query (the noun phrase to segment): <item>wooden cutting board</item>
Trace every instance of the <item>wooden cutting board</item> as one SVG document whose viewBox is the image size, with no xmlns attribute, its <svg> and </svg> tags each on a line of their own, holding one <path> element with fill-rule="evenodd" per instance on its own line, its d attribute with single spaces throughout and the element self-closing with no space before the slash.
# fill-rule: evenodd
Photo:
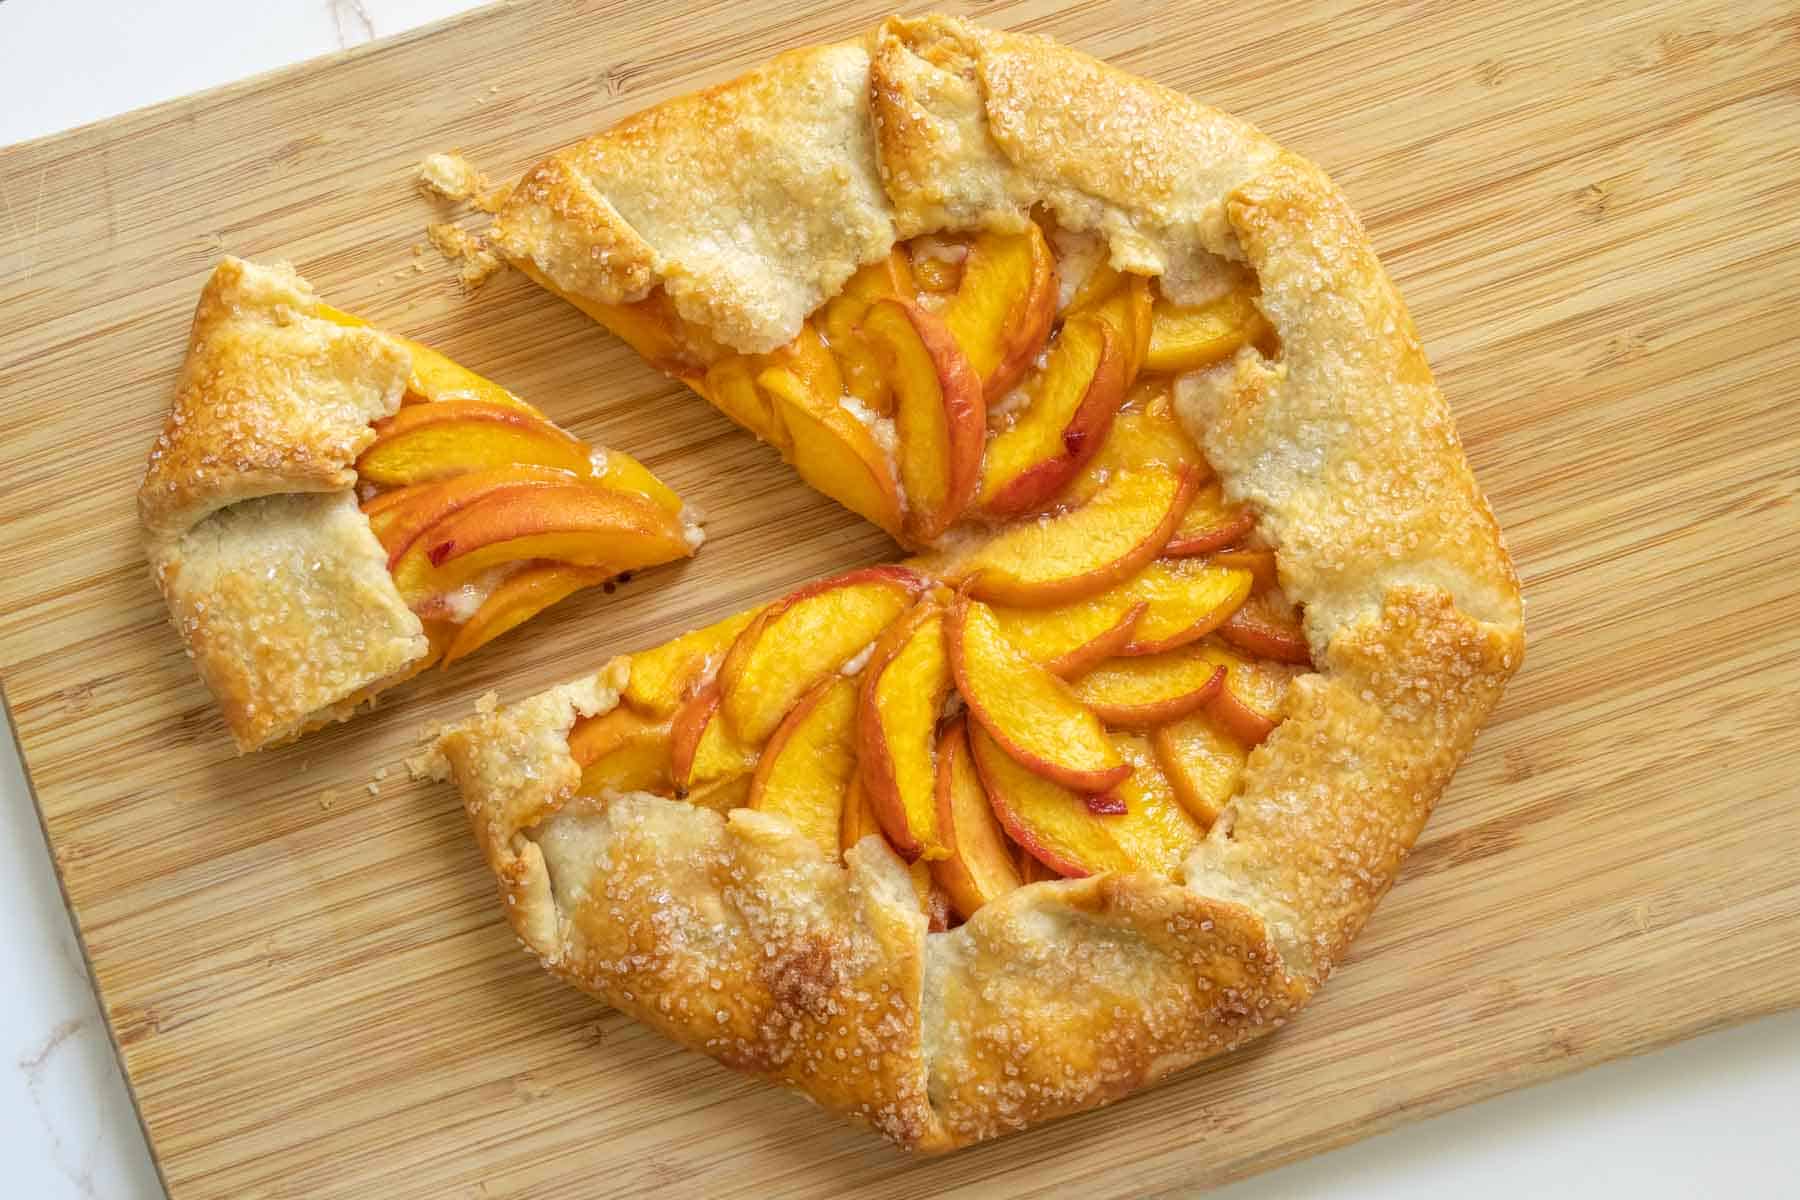
<svg viewBox="0 0 1800 1200">
<path fill-rule="evenodd" d="M 514 277 L 465 298 L 420 235 L 439 214 L 409 183 L 423 152 L 458 146 L 499 178 L 651 101 L 732 75 L 791 45 L 841 37 L 874 23 L 891 0 L 819 5 L 512 3 L 317 63 L 0 153 L 0 671 L 56 860 L 159 1166 L 175 1198 L 901 1194 L 1138 1196 L 1190 1191 L 1488 1095 L 1800 1002 L 1800 507 L 1800 155 L 1800 22 L 1787 0 L 1712 3 L 1168 4 L 952 3 L 1002 27 L 1041 30 L 1239 113 L 1333 170 L 1357 204 L 1412 308 L 1526 580 L 1530 660 L 1349 962 L 1304 1018 L 1254 1049 L 1101 1112 L 935 1161 L 912 1161 L 784 1096 L 679 1050 L 546 977 L 515 947 L 450 789 L 411 782 L 402 764 L 427 723 L 463 714 L 491 687 L 508 700 L 828 570 L 889 555 L 892 548 L 571 310 Z M 132 494 L 170 394 L 198 286 L 223 252 L 294 262 L 334 302 L 420 338 L 527 395 L 583 436 L 628 448 L 712 513 L 712 540 L 694 563 L 570 602 L 446 676 L 435 674 L 363 718 L 280 751 L 238 759 L 166 620 L 139 550 Z"/>
</svg>

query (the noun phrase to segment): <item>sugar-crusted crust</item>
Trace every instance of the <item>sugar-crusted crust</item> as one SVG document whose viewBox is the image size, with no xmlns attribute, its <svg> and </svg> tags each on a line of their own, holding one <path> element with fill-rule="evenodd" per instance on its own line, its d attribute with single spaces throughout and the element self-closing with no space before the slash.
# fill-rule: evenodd
<svg viewBox="0 0 1800 1200">
<path fill-rule="evenodd" d="M 1039 203 L 1070 227 L 1101 231 L 1117 265 L 1158 275 L 1176 298 L 1200 299 L 1235 261 L 1255 269 L 1282 352 L 1270 361 L 1253 354 L 1181 387 L 1180 408 L 1234 498 L 1249 500 L 1278 551 L 1283 588 L 1304 605 L 1317 671 L 1289 688 L 1283 724 L 1252 755 L 1239 792 L 1175 881 L 1130 874 L 1028 886 L 985 907 L 956 931 L 928 935 L 883 843 L 867 839 L 842 867 L 826 862 L 778 817 L 714 813 L 647 796 L 579 800 L 566 736 L 578 713 L 611 708 L 627 668 L 471 721 L 442 741 L 516 931 L 548 968 L 692 1047 L 786 1084 L 914 1149 L 942 1150 L 1103 1103 L 1276 1027 L 1322 983 L 1387 887 L 1524 652 L 1520 602 L 1512 568 L 1401 302 L 1342 197 L 1324 174 L 1235 119 L 1050 42 L 929 18 L 889 21 L 862 44 L 788 55 L 742 81 L 653 111 L 546 162 L 500 215 L 498 245 L 577 302 L 617 303 L 659 284 L 689 292 L 681 312 L 740 350 L 780 344 L 854 263 L 884 254 L 892 238 L 946 229 L 1017 227 Z M 827 220 L 843 195 L 793 187 L 805 175 L 789 155 L 717 165 L 695 190 L 730 197 L 755 234 L 744 259 L 709 275 L 666 230 L 694 218 L 681 165 L 633 178 L 629 201 L 613 202 L 610 177 L 572 164 L 653 161 L 645 139 L 664 138 L 679 164 L 702 119 L 749 122 L 767 139 L 787 123 L 812 155 L 811 130 L 860 117 L 866 100 L 818 86 L 822 63 L 864 63 L 870 139 L 849 138 L 835 151 L 843 179 L 880 178 L 893 234 L 820 252 L 789 230 Z M 710 292 L 721 280 L 767 274 L 752 289 Z M 877 230 L 857 196 L 847 213 L 858 230 Z M 657 211 L 655 228 L 633 223 L 636 209 Z M 803 212 L 767 211 L 768 195 Z"/>
<path fill-rule="evenodd" d="M 411 369 L 409 352 L 377 331 L 342 326 L 317 315 L 318 302 L 307 282 L 284 264 L 268 268 L 229 257 L 219 264 L 203 290 L 174 400 L 137 497 L 152 574 L 169 604 L 173 622 L 215 697 L 241 751 L 284 740 L 318 723 L 349 716 L 357 701 L 404 676 L 429 651 L 428 641 L 386 570 L 386 556 L 354 502 L 355 458 L 374 436 L 369 423 L 397 410 Z"/>
</svg>

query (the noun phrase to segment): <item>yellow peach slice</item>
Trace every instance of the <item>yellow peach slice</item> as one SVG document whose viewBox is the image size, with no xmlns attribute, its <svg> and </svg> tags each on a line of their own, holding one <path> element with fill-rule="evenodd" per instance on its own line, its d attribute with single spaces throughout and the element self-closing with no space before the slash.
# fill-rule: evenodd
<svg viewBox="0 0 1800 1200">
<path fill-rule="evenodd" d="M 1120 408 L 1099 451 L 1057 497 L 1058 504 L 1080 503 L 1092 497 L 1119 471 L 1155 466 L 1174 468 L 1189 464 L 1201 486 L 1210 481 L 1211 469 L 1174 414 L 1167 379 L 1150 379 L 1133 386 Z M 1202 491 L 1182 523 L 1185 528 L 1191 521 L 1194 508 L 1198 508 Z"/>
<path fill-rule="evenodd" d="M 886 415 L 893 411 L 893 392 L 888 373 L 859 330 L 871 304 L 880 299 L 913 300 L 917 290 L 906 251 L 897 245 L 883 258 L 858 270 L 839 294 L 825 303 L 819 318 L 820 331 L 837 360 L 846 390 L 877 414 Z"/>
<path fill-rule="evenodd" d="M 1013 524 L 956 566 L 959 577 L 970 580 L 971 593 L 982 599 L 1023 606 L 1050 606 L 1097 594 L 1138 571 L 1155 558 L 1179 523 L 1195 491 L 1191 470 L 1154 467 L 1118 473 L 1086 503 L 1061 513 Z"/>
<path fill-rule="evenodd" d="M 720 350 L 705 331 L 680 317 L 670 296 L 659 286 L 641 300 L 619 304 L 609 304 L 566 294 L 551 288 L 625 342 L 654 368 L 679 377 L 703 368 Z"/>
<path fill-rule="evenodd" d="M 722 813 L 727 813 L 736 808 L 748 807 L 752 776 L 746 773 L 733 775 L 700 785 L 688 793 L 685 798 L 690 804 Z"/>
<path fill-rule="evenodd" d="M 1185 716 L 1201 708 L 1223 686 L 1226 671 L 1208 659 L 1184 648 L 1163 654 L 1113 659 L 1078 677 L 1071 686 L 1076 697 L 1110 727 L 1148 729 Z"/>
<path fill-rule="evenodd" d="M 900 478 L 907 499 L 906 533 L 917 544 L 930 543 L 961 516 L 979 485 L 982 456 L 986 440 L 986 412 L 979 379 L 940 319 L 908 301 L 877 300 L 868 310 L 861 330 L 888 370 L 895 396 L 895 425 Z"/>
<path fill-rule="evenodd" d="M 1132 775 L 1112 791 L 1113 796 L 1123 804 L 1124 812 L 1116 819 L 1106 821 L 1104 827 L 1117 845 L 1139 868 L 1172 875 L 1204 838 L 1205 830 L 1188 811 L 1160 766 L 1148 739 L 1138 734 L 1113 734 L 1114 744 L 1123 759 L 1132 765 Z"/>
<path fill-rule="evenodd" d="M 985 453 L 979 503 L 995 516 L 1010 516 L 1045 504 L 1098 452 L 1125 393 L 1129 355 L 1117 333 L 1107 321 L 1090 314 L 1068 320 L 1057 335 L 1044 368 L 1035 380 L 1029 403 L 1013 424 L 991 438 Z"/>
<path fill-rule="evenodd" d="M 599 485 L 644 497 L 668 513 L 677 514 L 682 512 L 684 504 L 680 497 L 636 459 L 621 451 L 609 449 L 603 452 L 603 462 L 594 481 Z"/>
<path fill-rule="evenodd" d="M 992 605 L 996 617 L 1009 640 L 1040 665 L 1061 677 L 1070 678 L 1118 654 L 1130 641 L 1137 621 L 1149 605 L 1116 588 L 1084 601 L 1048 609 Z"/>
<path fill-rule="evenodd" d="M 1153 750 L 1178 799 L 1202 826 L 1210 828 L 1236 792 L 1249 751 L 1210 714 L 1202 712 L 1157 729 L 1151 736 Z"/>
<path fill-rule="evenodd" d="M 677 711 L 671 725 L 671 778 L 679 793 L 686 795 L 714 782 L 749 776 L 757 764 L 756 750 L 735 737 L 720 713 L 720 690 L 716 682 L 698 692 Z"/>
<path fill-rule="evenodd" d="M 946 628 L 949 655 L 957 688 L 975 720 L 1025 768 L 1069 788 L 1089 792 L 1104 792 L 1128 776 L 1131 768 L 1119 758 L 1096 717 L 1075 699 L 1068 685 L 1031 660 L 1005 637 L 992 611 L 983 603 L 963 596 L 952 608 Z"/>
<path fill-rule="evenodd" d="M 622 698 L 634 708 L 658 720 L 667 719 L 704 681 L 708 681 L 733 643 L 762 609 L 752 608 L 629 657 L 630 675 Z"/>
<path fill-rule="evenodd" d="M 360 455 L 355 466 L 361 479 L 386 487 L 402 486 L 483 468 L 522 464 L 555 468 L 585 476 L 592 471 L 588 446 L 544 420 L 518 408 L 474 400 L 449 400 L 441 402 L 403 406 L 395 415 L 374 422 L 376 438 Z"/>
<path fill-rule="evenodd" d="M 1199 650 L 1227 671 L 1225 684 L 1208 702 L 1206 710 L 1223 728 L 1247 746 L 1255 746 L 1270 734 L 1282 718 L 1282 707 L 1289 683 L 1305 672 L 1304 668 L 1244 656 L 1208 640 Z"/>
<path fill-rule="evenodd" d="M 1163 552 L 1168 557 L 1182 557 L 1210 553 L 1233 545 L 1250 534 L 1254 527 L 1254 516 L 1246 506 L 1225 502 L 1221 484 L 1215 481 L 1200 489 Z"/>
<path fill-rule="evenodd" d="M 858 746 L 864 790 L 890 843 L 907 861 L 940 859 L 947 853 L 937 825 L 935 748 L 939 715 L 952 683 L 944 642 L 942 608 L 926 599 L 881 636 L 863 673 L 857 720 Z"/>
<path fill-rule="evenodd" d="M 1239 649 L 1257 657 L 1295 665 L 1310 666 L 1312 661 L 1299 610 L 1288 601 L 1284 593 L 1277 587 L 1251 596 L 1217 631 L 1221 639 Z"/>
<path fill-rule="evenodd" d="M 1106 298 L 1087 309 L 1108 322 L 1120 339 L 1120 344 L 1127 354 L 1126 380 L 1128 386 L 1136 379 L 1144 362 L 1149 341 L 1153 307 L 1153 297 L 1149 279 L 1140 275 L 1126 275 L 1123 283 Z"/>
<path fill-rule="evenodd" d="M 1011 846 L 999 824 L 972 760 L 964 718 L 958 717 L 938 740 L 936 789 L 937 825 L 949 856 L 932 864 L 933 878 L 946 893 L 956 913 L 966 920 L 985 904 L 1022 885 Z"/>
<path fill-rule="evenodd" d="M 1131 640 L 1119 650 L 1124 655 L 1158 654 L 1196 641 L 1221 626 L 1249 595 L 1252 580 L 1249 571 L 1217 567 L 1203 559 L 1162 559 L 1152 563 L 1128 583 L 1129 594 L 1148 602 L 1146 611 L 1133 630 Z"/>
<path fill-rule="evenodd" d="M 1207 303 L 1189 308 L 1158 300 L 1154 307 L 1144 369 L 1157 373 L 1180 374 L 1213 365 L 1235 353 L 1241 346 L 1263 340 L 1271 331 L 1252 294 L 1237 289 Z"/>
<path fill-rule="evenodd" d="M 528 620 L 576 591 L 602 583 L 614 573 L 610 569 L 548 563 L 528 567 L 504 580 L 485 598 L 478 609 L 461 627 L 444 654 L 443 663 L 446 667 Z"/>
<path fill-rule="evenodd" d="M 820 681 L 800 700 L 770 738 L 753 775 L 748 800 L 749 808 L 786 816 L 830 856 L 836 857 L 846 795 L 857 764 L 854 746 L 857 706 L 857 683 L 852 679 L 835 675 Z"/>
<path fill-rule="evenodd" d="M 955 295 L 944 311 L 947 327 L 981 379 L 984 394 L 990 401 L 1005 393 L 1020 379 L 1044 346 L 1055 316 L 1057 289 L 1053 257 L 1041 231 L 1033 223 L 1019 234 L 985 232 L 976 236 L 965 261 Z"/>
<path fill-rule="evenodd" d="M 1110 871 L 1132 869 L 1133 863 L 1105 829 L 1106 818 L 1090 812 L 1086 797 L 1020 765 L 994 738 L 978 725 L 968 730 L 971 756 L 996 817 L 1009 836 L 1030 855 L 1059 876 L 1078 877 Z"/>
<path fill-rule="evenodd" d="M 474 471 L 444 479 L 411 485 L 380 494 L 361 507 L 388 556 L 390 570 L 418 536 L 446 517 L 500 489 L 575 485 L 580 479 L 569 472 L 551 468 L 508 464 Z"/>
<path fill-rule="evenodd" d="M 1278 574 L 1276 553 L 1272 549 L 1256 546 L 1236 546 L 1228 549 L 1211 553 L 1208 560 L 1215 565 L 1249 570 L 1253 579 L 1253 595 L 1278 586 Z"/>
<path fill-rule="evenodd" d="M 718 671 L 724 696 L 723 711 L 733 731 L 748 744 L 761 745 L 803 695 L 821 678 L 835 672 L 866 647 L 906 611 L 925 584 L 920 577 L 902 567 L 872 567 L 812 584 L 771 605 L 743 630 Z"/>
<path fill-rule="evenodd" d="M 672 733 L 669 721 L 652 721 L 623 706 L 603 714 L 578 720 L 569 733 L 569 752 L 583 771 L 578 791 L 584 795 L 598 796 L 608 792 L 647 791 L 665 795 L 672 792 Z"/>
<path fill-rule="evenodd" d="M 772 400 L 773 418 L 780 432 L 776 440 L 803 481 L 894 535 L 901 533 L 902 519 L 899 487 L 885 453 L 871 428 L 844 406 L 841 379 L 827 350 L 819 349 L 830 369 L 817 369 L 810 356 L 797 356 L 790 364 L 767 367 L 756 376 L 756 385 Z"/>
<path fill-rule="evenodd" d="M 720 360 L 707 369 L 703 382 L 695 388 L 726 416 L 759 438 L 785 453 L 789 448 L 786 432 L 775 419 L 772 399 L 757 386 L 756 379 L 763 367 L 760 356 L 734 355 Z"/>
</svg>

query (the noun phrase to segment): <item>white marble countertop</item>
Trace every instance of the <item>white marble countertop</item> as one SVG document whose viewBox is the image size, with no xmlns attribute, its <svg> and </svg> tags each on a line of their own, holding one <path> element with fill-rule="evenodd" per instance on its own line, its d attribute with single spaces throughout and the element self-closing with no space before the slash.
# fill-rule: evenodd
<svg viewBox="0 0 1800 1200">
<path fill-rule="evenodd" d="M 1400 1198 L 1632 1195 L 1640 1197 L 1800 1196 L 1800 1161 L 1791 1143 L 1800 1123 L 1800 1013 L 1789 1013 L 1474 1106 L 1275 1171 L 1213 1194 L 1231 1200 L 1271 1197 Z M 0 903 L 8 917 L 0 931 L 0 1002 L 0 1136 L 7 1178 L 0 1193 L 39 1200 L 134 1200 L 162 1195 L 73 937 L 11 737 L 0 746 Z M 36 137 L 393 33 L 474 6 L 474 0 L 156 0 L 3 0 L 0 4 L 0 145 Z"/>
</svg>

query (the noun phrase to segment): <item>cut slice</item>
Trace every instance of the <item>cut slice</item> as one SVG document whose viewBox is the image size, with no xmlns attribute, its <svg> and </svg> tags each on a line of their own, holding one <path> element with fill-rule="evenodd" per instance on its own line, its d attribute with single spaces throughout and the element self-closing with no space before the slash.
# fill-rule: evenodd
<svg viewBox="0 0 1800 1200">
<path fill-rule="evenodd" d="M 910 606 L 925 584 L 918 575 L 902 567 L 886 566 L 869 568 L 811 584 L 774 603 L 743 630 L 718 671 L 724 697 L 723 710 L 732 730 L 747 744 L 762 745 L 798 701 L 819 679 L 835 672 L 873 641 Z"/>
<path fill-rule="evenodd" d="M 906 250 L 897 245 L 883 258 L 858 270 L 841 293 L 826 302 L 820 317 L 820 330 L 840 367 L 846 390 L 876 414 L 887 415 L 893 411 L 894 399 L 888 372 L 859 329 L 871 304 L 882 299 L 912 300 L 917 292 Z"/>
<path fill-rule="evenodd" d="M 936 744 L 938 719 L 952 683 L 945 647 L 943 608 L 927 598 L 887 630 L 878 641 L 862 676 L 857 728 L 863 788 L 893 848 L 907 861 L 941 859 L 948 853 L 938 827 Z"/>
<path fill-rule="evenodd" d="M 738 636 L 764 609 L 752 608 L 663 644 L 631 655 L 629 680 L 622 695 L 627 704 L 659 720 L 666 719 L 705 682 L 709 680 Z"/>
<path fill-rule="evenodd" d="M 506 579 L 491 592 L 472 616 L 462 625 L 444 653 L 442 662 L 446 667 L 528 620 L 576 591 L 601 583 L 612 574 L 611 569 L 548 563 L 527 567 Z"/>
<path fill-rule="evenodd" d="M 1048 609 L 991 606 L 1007 638 L 1026 655 L 1055 674 L 1069 679 L 1119 653 L 1130 641 L 1138 620 L 1148 608 L 1147 602 L 1136 599 L 1119 587 L 1083 601 Z"/>
<path fill-rule="evenodd" d="M 1250 571 L 1253 578 L 1253 595 L 1278 586 L 1277 556 L 1274 550 L 1258 546 L 1237 546 L 1211 554 L 1210 561 L 1216 566 L 1237 568 Z"/>
<path fill-rule="evenodd" d="M 986 432 L 986 410 L 979 379 L 940 319 L 908 301 L 879 300 L 869 307 L 861 332 L 888 370 L 894 393 L 899 472 L 907 503 L 906 534 L 916 544 L 930 543 L 959 518 L 972 500 L 978 486 Z"/>
<path fill-rule="evenodd" d="M 1130 353 L 1108 322 L 1091 314 L 1070 319 L 1058 333 L 1046 364 L 1034 382 L 1029 405 L 1012 426 L 992 437 L 986 450 L 979 501 L 984 509 L 995 516 L 1010 516 L 1044 506 L 1098 451 L 1125 393 Z"/>
<path fill-rule="evenodd" d="M 1146 610 L 1135 627 L 1131 639 L 1119 652 L 1126 655 L 1158 654 L 1196 641 L 1221 626 L 1249 595 L 1252 579 L 1248 571 L 1219 567 L 1200 559 L 1162 559 L 1152 563 L 1125 585 L 1129 594 L 1148 603 Z"/>
<path fill-rule="evenodd" d="M 1226 670 L 1189 647 L 1157 655 L 1113 659 L 1084 674 L 1072 684 L 1075 696 L 1110 727 L 1148 729 L 1196 712 L 1223 686 Z"/>
<path fill-rule="evenodd" d="M 1051 606 L 1098 594 L 1132 575 L 1156 557 L 1179 522 L 1195 492 L 1191 470 L 1152 467 L 1118 473 L 1089 502 L 1065 512 L 1010 526 L 956 566 L 956 573 L 978 598 L 1022 606 Z"/>
<path fill-rule="evenodd" d="M 376 438 L 360 455 L 355 466 L 360 479 L 386 487 L 409 485 L 477 469 L 524 464 L 556 468 L 582 476 L 591 472 L 590 451 L 585 444 L 523 408 L 479 400 L 449 400 L 403 406 L 395 415 L 374 422 Z"/>
<path fill-rule="evenodd" d="M 1096 717 L 1075 699 L 1068 686 L 1008 642 L 990 608 L 964 596 L 952 608 L 946 629 L 949 653 L 957 688 L 975 720 L 1025 768 L 1066 787 L 1089 792 L 1104 792 L 1122 781 L 1131 769 L 1120 759 Z"/>
<path fill-rule="evenodd" d="M 775 442 L 784 447 L 796 472 L 809 485 L 897 537 L 903 530 L 899 487 L 886 455 L 871 429 L 844 407 L 837 393 L 827 396 L 811 391 L 790 369 L 770 367 L 757 376 L 757 385 L 771 397 L 774 417 L 780 431 Z"/>
<path fill-rule="evenodd" d="M 422 533 L 453 513 L 503 489 L 577 485 L 581 478 L 567 471 L 552 468 L 508 464 L 474 471 L 444 479 L 416 484 L 381 493 L 361 506 L 387 555 L 390 569 Z"/>
<path fill-rule="evenodd" d="M 1272 331 L 1250 292 L 1236 289 L 1206 304 L 1185 308 L 1160 299 L 1155 305 L 1144 368 L 1157 373 L 1180 374 L 1208 367 L 1232 355 L 1244 345 L 1263 341 Z"/>
<path fill-rule="evenodd" d="M 636 459 L 621 451 L 608 449 L 597 456 L 599 463 L 594 481 L 601 486 L 623 491 L 643 497 L 672 515 L 679 515 L 685 506 L 679 496 Z"/>
<path fill-rule="evenodd" d="M 1232 736 L 1211 713 L 1202 712 L 1155 730 L 1151 739 L 1157 759 L 1180 801 L 1199 824 L 1210 828 L 1235 794 L 1249 753 L 1245 745 Z"/>
<path fill-rule="evenodd" d="M 1172 784 L 1161 769 L 1148 739 L 1138 734 L 1113 734 L 1114 743 L 1120 754 L 1133 768 L 1131 776 L 1111 793 L 1123 803 L 1124 810 L 1118 819 L 1106 823 L 1107 833 L 1138 868 L 1168 875 L 1177 873 L 1183 861 L 1202 841 L 1206 832 L 1180 801 Z"/>
<path fill-rule="evenodd" d="M 1217 632 L 1223 640 L 1241 650 L 1258 657 L 1295 665 L 1311 666 L 1311 657 L 1299 611 L 1279 588 L 1275 587 L 1251 596 Z"/>
<path fill-rule="evenodd" d="M 578 791 L 585 795 L 642 791 L 665 795 L 673 793 L 672 760 L 672 730 L 669 722 L 650 720 L 622 705 L 606 713 L 577 721 L 568 738 L 570 755 L 584 769 Z"/>
<path fill-rule="evenodd" d="M 1020 234 L 984 232 L 976 236 L 964 262 L 958 290 L 944 312 L 947 327 L 980 377 L 985 397 L 991 401 L 1006 393 L 1023 375 L 1044 347 L 1054 318 L 1058 290 L 1053 256 L 1040 230 L 1032 223 Z"/>
<path fill-rule="evenodd" d="M 1076 504 L 1093 497 L 1118 471 L 1156 466 L 1174 469 L 1187 464 L 1194 470 L 1197 482 L 1203 485 L 1210 479 L 1212 470 L 1175 416 L 1167 379 L 1148 379 L 1131 388 L 1097 454 L 1056 498 L 1059 504 Z M 1201 491 L 1183 522 L 1184 527 L 1191 523 L 1193 512 L 1207 492 Z"/>
<path fill-rule="evenodd" d="M 785 455 L 791 453 L 791 442 L 785 428 L 776 419 L 772 398 L 757 385 L 757 376 L 765 367 L 761 356 L 731 355 L 710 366 L 696 389 L 726 416 Z"/>
<path fill-rule="evenodd" d="M 968 730 L 972 757 L 994 813 L 1009 836 L 1030 855 L 1059 876 L 1077 877 L 1132 868 L 1132 862 L 1110 835 L 1105 824 L 1114 818 L 1097 816 L 1088 809 L 1085 794 L 1068 789 L 1022 766 L 978 725 Z"/>
<path fill-rule="evenodd" d="M 1254 747 L 1270 734 L 1282 718 L 1282 707 L 1289 683 L 1305 672 L 1305 668 L 1246 657 L 1210 640 L 1199 649 L 1210 659 L 1227 670 L 1224 686 L 1209 700 L 1206 709 L 1223 728 L 1247 746 Z"/>
<path fill-rule="evenodd" d="M 837 856 L 845 802 L 857 764 L 854 744 L 857 686 L 854 680 L 836 674 L 819 682 L 803 697 L 771 737 L 754 772 L 747 802 L 749 808 L 786 816 L 830 856 Z"/>
<path fill-rule="evenodd" d="M 1201 488 L 1163 552 L 1168 557 L 1191 556 L 1208 553 L 1233 545 L 1250 534 L 1254 527 L 1254 516 L 1246 506 L 1227 503 L 1224 499 L 1221 485 L 1216 481 Z"/>
<path fill-rule="evenodd" d="M 1135 381 L 1145 360 L 1151 329 L 1153 302 L 1150 280 L 1145 276 L 1129 274 L 1124 276 L 1121 284 L 1103 300 L 1093 305 L 1091 311 L 1111 325 L 1127 355 L 1126 380 L 1128 386 Z"/>
<path fill-rule="evenodd" d="M 746 783 L 757 762 L 756 749 L 735 737 L 721 714 L 720 690 L 716 681 L 698 692 L 677 711 L 671 728 L 671 778 L 679 793 L 685 795 L 696 792 L 710 784 L 745 777 Z"/>
<path fill-rule="evenodd" d="M 964 718 L 959 717 L 947 727 L 937 746 L 936 802 L 940 835 L 949 852 L 947 857 L 932 864 L 933 877 L 947 894 L 956 913 L 965 920 L 989 902 L 1022 885 L 1011 846 L 997 820 L 971 757 Z"/>
</svg>

